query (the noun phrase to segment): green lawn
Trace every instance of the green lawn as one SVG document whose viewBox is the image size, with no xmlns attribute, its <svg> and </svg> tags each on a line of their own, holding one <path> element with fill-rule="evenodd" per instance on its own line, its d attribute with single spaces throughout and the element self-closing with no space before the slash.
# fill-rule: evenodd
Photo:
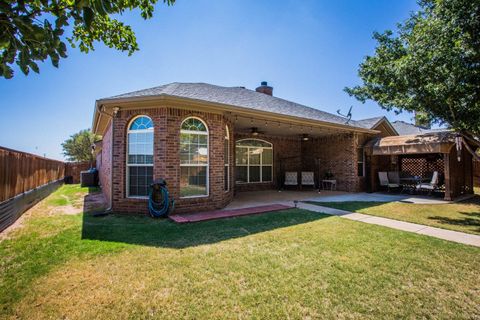
<svg viewBox="0 0 480 320">
<path fill-rule="evenodd" d="M 447 204 L 430 204 L 426 205 L 395 202 L 386 203 L 378 202 L 310 202 L 308 203 L 355 212 L 384 217 L 431 226 L 480 235 L 480 196 L 464 202 Z"/>
<path fill-rule="evenodd" d="M 89 192 L 98 192 L 99 188 L 83 188 L 78 184 L 73 184 L 71 185 L 64 185 L 60 188 L 53 192 L 46 200 L 47 204 L 51 206 L 65 206 L 70 205 L 74 207 L 79 208 L 83 205 L 83 199 L 85 194 Z"/>
<path fill-rule="evenodd" d="M 94 217 L 90 214 L 51 214 L 52 205 L 49 198 L 28 214 L 21 227 L 0 243 L 0 319 L 130 319 L 295 318 L 371 318 L 478 318 L 480 314 L 480 286 L 479 281 L 480 249 L 414 234 L 296 209 L 274 213 L 190 224 L 179 225 L 164 219 L 154 220 L 145 216 L 110 215 L 103 217 Z M 81 189 L 74 196 L 79 197 L 87 190 Z"/>
</svg>

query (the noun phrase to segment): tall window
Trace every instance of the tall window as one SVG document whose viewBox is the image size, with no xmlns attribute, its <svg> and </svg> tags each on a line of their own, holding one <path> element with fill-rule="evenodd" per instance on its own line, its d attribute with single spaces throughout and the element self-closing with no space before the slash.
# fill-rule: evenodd
<svg viewBox="0 0 480 320">
<path fill-rule="evenodd" d="M 127 137 L 128 142 L 127 147 L 127 197 L 147 197 L 148 193 L 149 187 L 153 180 L 153 137 L 154 133 L 152 120 L 146 116 L 138 116 L 132 120 L 128 128 Z"/>
<path fill-rule="evenodd" d="M 363 177 L 364 176 L 365 166 L 365 158 L 364 149 L 362 148 L 357 148 L 357 174 L 359 177 Z"/>
<path fill-rule="evenodd" d="M 236 182 L 241 183 L 270 182 L 272 181 L 273 169 L 273 149 L 272 144 L 262 140 L 254 139 L 244 139 L 246 140 L 241 140 L 236 143 Z"/>
<path fill-rule="evenodd" d="M 181 125 L 180 144 L 180 197 L 195 197 L 208 195 L 208 162 L 209 158 L 208 131 L 206 124 L 201 120 L 197 118 L 192 117 L 184 120 Z"/>
<path fill-rule="evenodd" d="M 225 126 L 225 130 L 224 149 L 224 189 L 225 191 L 229 191 L 230 179 L 230 168 L 229 164 L 230 152 L 230 135 L 229 131 L 228 126 Z"/>
</svg>

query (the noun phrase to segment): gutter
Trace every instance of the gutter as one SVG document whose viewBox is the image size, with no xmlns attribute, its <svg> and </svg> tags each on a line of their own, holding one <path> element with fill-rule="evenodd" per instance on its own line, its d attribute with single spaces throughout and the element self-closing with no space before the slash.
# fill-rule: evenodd
<svg viewBox="0 0 480 320">
<path fill-rule="evenodd" d="M 115 116 L 118 111 L 118 106 L 112 115 L 102 110 L 101 109 L 102 105 L 99 105 L 97 101 L 96 103 L 95 110 L 95 115 L 98 111 L 99 116 L 96 122 L 95 123 L 95 118 L 94 116 L 95 127 L 98 122 L 101 116 L 104 115 L 108 117 L 111 117 L 112 121 L 112 130 L 111 135 L 112 133 L 110 152 L 111 169 L 110 176 L 110 193 L 109 206 L 106 210 L 107 213 L 112 212 L 113 204 L 113 160 L 114 134 L 113 130 L 114 126 L 114 122 Z M 92 132 L 94 132 L 95 134 L 96 129 L 92 124 Z"/>
<path fill-rule="evenodd" d="M 189 102 L 195 104 L 199 107 L 204 107 L 214 109 L 222 112 L 229 111 L 233 111 L 245 114 L 246 116 L 251 117 L 256 114 L 266 117 L 275 117 L 287 121 L 292 121 L 297 122 L 300 124 L 306 124 L 314 126 L 321 126 L 365 133 L 377 134 L 380 131 L 365 128 L 319 120 L 317 120 L 271 112 L 238 106 L 206 101 L 197 99 L 178 97 L 165 94 L 160 95 L 137 97 L 131 98 L 99 99 L 96 103 L 101 105 L 110 104 L 123 104 L 143 102 L 152 102 L 162 100 L 181 103 Z M 132 108 L 138 108 L 138 106 L 132 106 Z M 157 106 L 152 106 L 153 108 Z"/>
</svg>

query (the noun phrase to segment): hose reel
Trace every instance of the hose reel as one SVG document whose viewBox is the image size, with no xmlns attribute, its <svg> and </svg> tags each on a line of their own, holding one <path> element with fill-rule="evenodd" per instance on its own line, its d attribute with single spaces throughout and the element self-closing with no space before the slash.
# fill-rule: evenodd
<svg viewBox="0 0 480 320">
<path fill-rule="evenodd" d="M 170 198 L 168 190 L 166 181 L 163 179 L 157 179 L 150 185 L 149 192 L 149 196 L 148 207 L 150 215 L 155 218 L 167 216 L 171 212 L 174 210 L 174 199 Z"/>
</svg>

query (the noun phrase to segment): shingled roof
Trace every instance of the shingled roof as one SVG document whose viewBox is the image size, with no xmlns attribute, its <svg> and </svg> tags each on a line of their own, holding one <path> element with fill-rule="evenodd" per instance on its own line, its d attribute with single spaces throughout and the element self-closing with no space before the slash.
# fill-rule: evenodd
<svg viewBox="0 0 480 320">
<path fill-rule="evenodd" d="M 109 102 L 119 100 L 165 96 L 183 98 L 216 103 L 244 108 L 260 111 L 276 113 L 283 115 L 327 122 L 365 129 L 370 129 L 352 120 L 348 122 L 345 118 L 310 107 L 283 99 L 254 91 L 243 87 L 226 87 L 203 83 L 175 83 L 168 84 L 147 89 L 132 92 L 101 99 L 96 103 Z"/>
<path fill-rule="evenodd" d="M 367 129 L 371 129 L 375 127 L 379 122 L 385 118 L 386 117 L 381 116 L 379 117 L 377 117 L 359 120 L 355 121 L 355 123 L 359 126 Z"/>
<path fill-rule="evenodd" d="M 440 128 L 434 129 L 417 126 L 413 124 L 398 120 L 399 121 L 392 122 L 392 125 L 395 129 L 400 135 L 405 135 L 422 134 L 426 133 L 437 132 L 450 131 L 450 129 L 446 128 Z"/>
</svg>

